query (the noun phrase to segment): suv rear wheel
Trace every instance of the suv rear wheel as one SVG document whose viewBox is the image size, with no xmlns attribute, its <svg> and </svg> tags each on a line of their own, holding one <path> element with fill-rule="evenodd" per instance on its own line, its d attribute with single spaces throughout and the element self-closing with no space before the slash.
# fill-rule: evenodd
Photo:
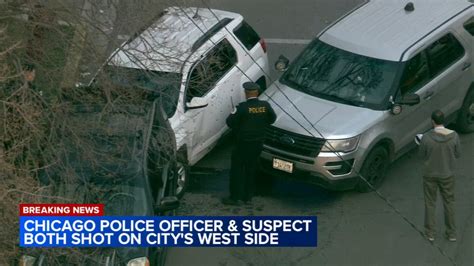
<svg viewBox="0 0 474 266">
<path fill-rule="evenodd" d="M 355 189 L 360 192 L 367 192 L 372 191 L 371 186 L 376 189 L 380 187 L 386 174 L 389 164 L 389 155 L 387 150 L 382 146 L 377 146 L 371 151 L 364 162 L 362 167 L 360 171 L 360 174 L 364 179 L 360 177 Z M 370 183 L 371 187 L 366 183 Z"/>
<path fill-rule="evenodd" d="M 460 110 L 459 113 L 456 123 L 459 132 L 466 133 L 474 132 L 474 85 L 473 85 L 466 96 L 466 97 Z"/>
<path fill-rule="evenodd" d="M 187 188 L 188 183 L 189 179 L 189 167 L 187 163 L 182 160 L 178 159 L 177 166 L 177 172 L 176 179 L 177 177 L 176 184 L 176 195 L 179 199 L 183 197 Z"/>
</svg>

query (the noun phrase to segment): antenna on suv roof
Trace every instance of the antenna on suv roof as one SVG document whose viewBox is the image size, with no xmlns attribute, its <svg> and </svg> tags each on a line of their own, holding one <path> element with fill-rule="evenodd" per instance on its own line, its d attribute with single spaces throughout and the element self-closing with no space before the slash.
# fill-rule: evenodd
<svg viewBox="0 0 474 266">
<path fill-rule="evenodd" d="M 415 9 L 414 4 L 411 2 L 409 2 L 409 4 L 408 2 L 404 8 L 405 11 L 410 12 L 414 11 Z"/>
<path fill-rule="evenodd" d="M 199 8 L 197 6 L 196 9 L 195 13 L 192 18 L 195 19 L 197 19 L 199 17 L 198 10 L 199 12 Z"/>
</svg>

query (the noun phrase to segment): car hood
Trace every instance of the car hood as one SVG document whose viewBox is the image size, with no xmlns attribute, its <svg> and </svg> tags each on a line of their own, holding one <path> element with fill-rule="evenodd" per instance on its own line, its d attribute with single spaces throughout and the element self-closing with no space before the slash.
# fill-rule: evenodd
<svg viewBox="0 0 474 266">
<path fill-rule="evenodd" d="M 353 137 L 362 133 L 376 122 L 382 118 L 384 112 L 335 102 L 315 97 L 293 89 L 276 81 L 268 90 L 259 97 L 263 100 L 269 101 L 277 115 L 277 120 L 273 125 L 279 128 L 305 135 L 311 135 L 327 139 L 341 139 Z"/>
</svg>

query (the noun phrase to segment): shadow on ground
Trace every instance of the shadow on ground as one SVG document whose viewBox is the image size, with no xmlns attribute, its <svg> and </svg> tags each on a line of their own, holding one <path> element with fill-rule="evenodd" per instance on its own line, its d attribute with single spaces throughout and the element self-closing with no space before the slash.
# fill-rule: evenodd
<svg viewBox="0 0 474 266">
<path fill-rule="evenodd" d="M 263 195 L 259 192 L 256 197 L 264 197 L 262 198 L 277 200 L 289 207 L 301 206 L 302 202 L 315 206 L 329 205 L 339 200 L 342 196 L 344 192 L 334 192 L 325 190 L 317 186 L 301 182 L 277 178 L 274 183 L 271 189 Z M 200 168 L 195 167 L 191 171 L 191 176 L 190 183 L 188 187 L 188 193 L 197 194 L 207 194 L 213 197 L 221 198 L 228 195 L 229 174 L 229 170 L 220 170 Z"/>
</svg>

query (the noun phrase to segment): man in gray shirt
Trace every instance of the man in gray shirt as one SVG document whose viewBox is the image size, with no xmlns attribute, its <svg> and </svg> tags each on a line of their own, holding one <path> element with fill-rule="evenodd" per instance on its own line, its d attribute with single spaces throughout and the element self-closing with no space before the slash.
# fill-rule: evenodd
<svg viewBox="0 0 474 266">
<path fill-rule="evenodd" d="M 460 144 L 458 135 L 455 131 L 445 128 L 443 125 L 445 119 L 442 111 L 437 110 L 433 112 L 431 117 L 434 128 L 428 132 L 422 137 L 420 145 L 420 155 L 424 161 L 423 170 L 423 181 L 425 204 L 425 234 L 429 241 L 434 241 L 435 233 L 435 216 L 437 193 L 439 188 L 443 201 L 446 232 L 446 236 L 449 241 L 456 241 L 456 232 L 454 208 L 454 194 L 455 180 L 454 176 L 455 164 L 456 159 L 460 157 Z"/>
</svg>

